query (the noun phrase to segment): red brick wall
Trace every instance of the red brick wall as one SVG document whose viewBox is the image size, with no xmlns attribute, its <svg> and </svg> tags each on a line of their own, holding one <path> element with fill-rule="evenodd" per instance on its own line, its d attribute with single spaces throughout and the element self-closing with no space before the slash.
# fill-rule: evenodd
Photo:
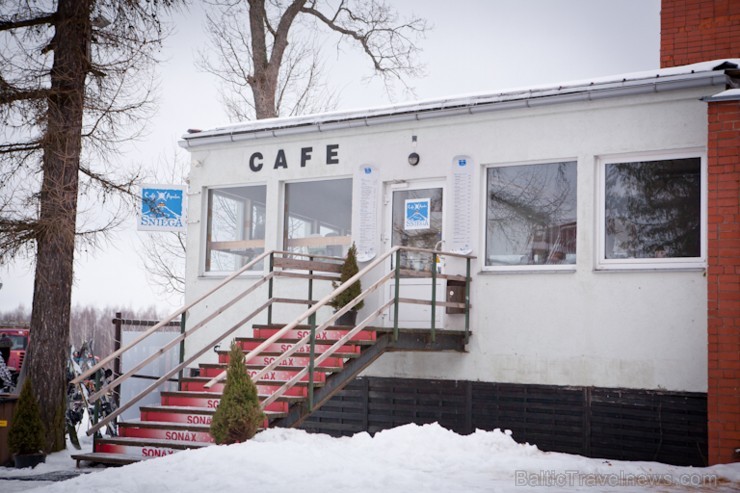
<svg viewBox="0 0 740 493">
<path fill-rule="evenodd" d="M 733 462 L 740 459 L 734 452 L 740 445 L 740 209 L 740 101 L 714 102 L 708 104 L 708 252 L 709 258 L 708 277 L 708 443 L 710 464 Z"/>
<path fill-rule="evenodd" d="M 661 9 L 661 51 L 660 62 L 661 68 L 683 65 L 723 58 L 740 58 L 740 0 L 662 0 Z"/>
</svg>

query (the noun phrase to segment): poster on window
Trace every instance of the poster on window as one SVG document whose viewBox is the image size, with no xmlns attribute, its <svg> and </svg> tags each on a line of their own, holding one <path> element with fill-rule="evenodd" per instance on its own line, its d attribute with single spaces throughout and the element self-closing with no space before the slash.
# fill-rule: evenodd
<svg viewBox="0 0 740 493">
<path fill-rule="evenodd" d="M 376 244 L 378 236 L 378 197 L 380 184 L 379 175 L 379 171 L 374 166 L 362 165 L 357 171 L 357 180 L 359 184 L 360 194 L 359 231 L 356 237 L 357 259 L 360 262 L 367 262 L 376 256 Z"/>
<path fill-rule="evenodd" d="M 176 231 L 184 232 L 186 228 L 184 199 L 186 190 L 185 185 L 142 185 L 140 198 L 141 202 L 138 217 L 138 231 Z"/>
<path fill-rule="evenodd" d="M 416 230 L 429 229 L 431 225 L 430 204 L 430 198 L 421 198 L 419 199 L 409 199 L 405 200 L 404 230 Z"/>
</svg>

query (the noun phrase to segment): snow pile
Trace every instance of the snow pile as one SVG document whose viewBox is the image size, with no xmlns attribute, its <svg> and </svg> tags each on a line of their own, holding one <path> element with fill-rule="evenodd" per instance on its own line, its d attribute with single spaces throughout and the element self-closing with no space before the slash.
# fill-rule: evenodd
<svg viewBox="0 0 740 493">
<path fill-rule="evenodd" d="M 377 492 L 472 492 L 495 491 L 511 492 L 534 491 L 562 492 L 569 491 L 736 491 L 740 485 L 740 464 L 699 469 L 672 466 L 650 462 L 621 462 L 539 451 L 534 445 L 516 443 L 508 433 L 497 430 L 491 432 L 479 431 L 467 436 L 461 436 L 436 424 L 422 426 L 408 425 L 377 433 L 373 438 L 366 432 L 342 439 L 290 429 L 268 429 L 249 442 L 228 446 L 216 446 L 184 452 L 123 467 L 109 469 L 33 490 L 39 492 L 95 491 L 143 493 L 179 492 L 188 493 L 247 491 L 270 492 L 323 492 L 328 491 Z"/>
</svg>

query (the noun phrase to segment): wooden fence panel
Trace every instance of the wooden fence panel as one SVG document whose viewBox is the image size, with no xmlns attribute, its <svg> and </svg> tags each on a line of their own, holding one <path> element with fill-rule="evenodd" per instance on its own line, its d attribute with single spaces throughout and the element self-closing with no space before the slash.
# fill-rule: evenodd
<svg viewBox="0 0 740 493">
<path fill-rule="evenodd" d="M 307 430 L 338 435 L 350 435 L 362 431 L 375 432 L 410 423 L 423 424 L 435 422 L 460 434 L 472 433 L 475 429 L 492 430 L 496 428 L 512 431 L 513 438 L 520 443 L 527 442 L 545 450 L 616 459 L 660 461 L 672 464 L 701 466 L 706 464 L 707 448 L 707 425 L 706 394 L 642 390 L 458 381 L 362 377 L 354 381 L 306 421 L 302 427 Z"/>
</svg>

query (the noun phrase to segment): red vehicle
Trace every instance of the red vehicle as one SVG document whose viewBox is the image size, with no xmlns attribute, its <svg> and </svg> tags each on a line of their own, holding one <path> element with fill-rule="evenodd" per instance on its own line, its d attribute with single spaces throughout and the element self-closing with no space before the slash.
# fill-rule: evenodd
<svg viewBox="0 0 740 493">
<path fill-rule="evenodd" d="M 4 328 L 0 327 L 0 351 L 3 351 L 3 356 L 8 367 L 12 372 L 20 372 L 26 353 L 29 341 L 30 332 L 28 328 Z M 7 350 L 2 346 L 6 346 L 8 338 L 12 344 L 10 348 L 7 359 L 5 353 Z"/>
</svg>

